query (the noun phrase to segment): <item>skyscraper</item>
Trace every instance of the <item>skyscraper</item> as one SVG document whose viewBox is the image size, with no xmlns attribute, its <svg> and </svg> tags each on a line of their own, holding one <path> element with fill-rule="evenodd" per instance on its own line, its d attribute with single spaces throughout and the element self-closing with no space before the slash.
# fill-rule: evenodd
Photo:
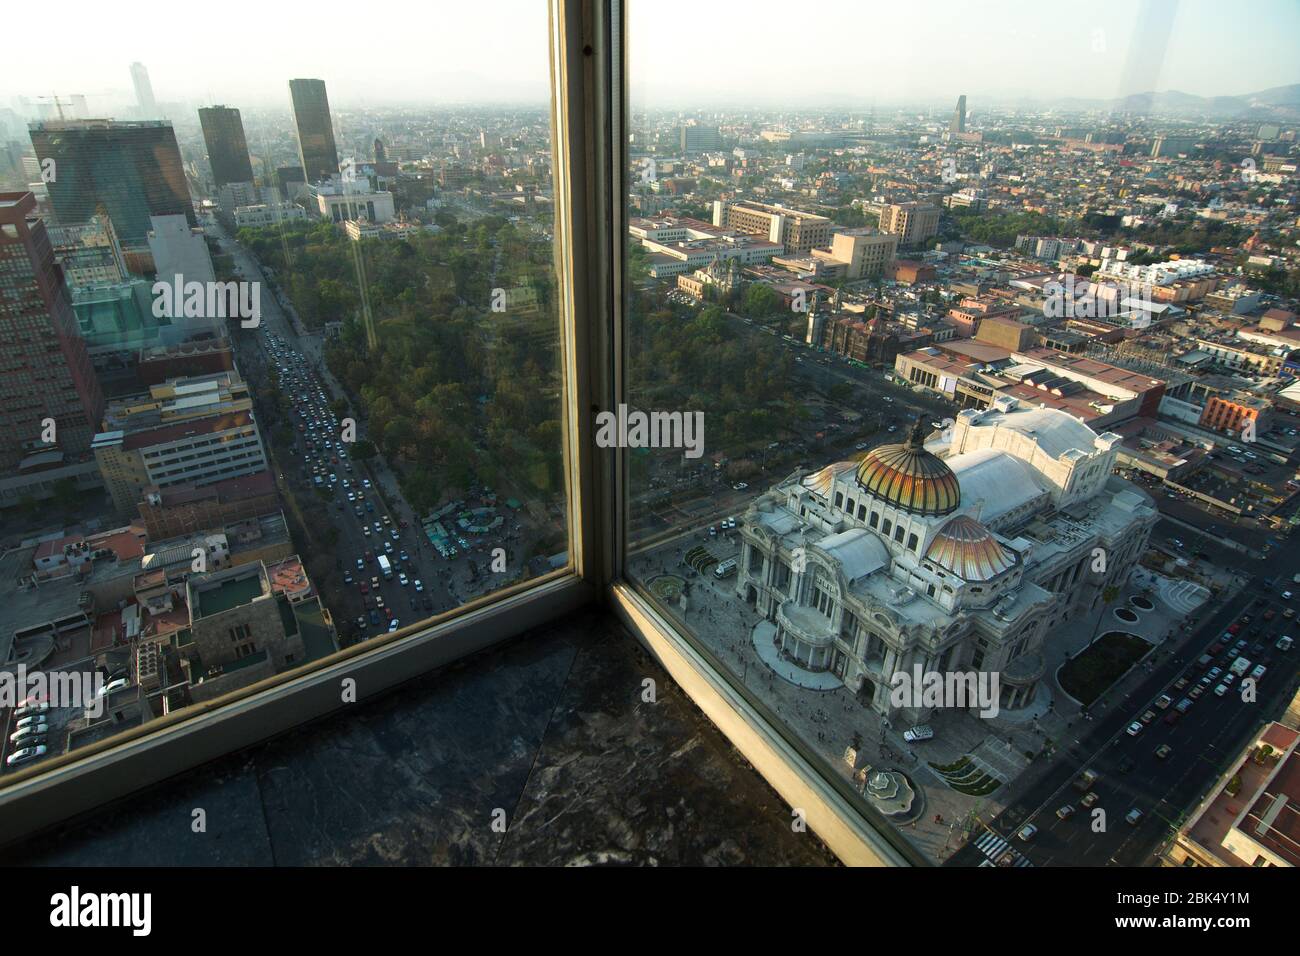
<svg viewBox="0 0 1300 956">
<path fill-rule="evenodd" d="M 964 94 L 959 96 L 952 118 L 950 128 L 951 133 L 958 134 L 966 132 L 966 97 Z"/>
<path fill-rule="evenodd" d="M 199 116 L 215 185 L 219 187 L 232 183 L 250 183 L 254 181 L 241 116 L 238 109 L 218 105 L 211 107 L 198 109 Z"/>
<path fill-rule="evenodd" d="M 338 174 L 339 170 L 338 157 L 325 83 L 318 79 L 294 79 L 289 82 L 302 167 L 307 183 L 314 183 Z"/>
<path fill-rule="evenodd" d="M 130 68 L 137 103 L 142 119 L 157 118 L 157 109 L 151 84 L 146 67 L 141 62 L 133 62 Z"/>
<path fill-rule="evenodd" d="M 39 160 L 54 159 L 56 175 L 47 185 L 50 199 L 60 224 L 67 225 L 89 221 L 101 208 L 107 213 L 122 244 L 139 246 L 146 240 L 152 215 L 185 215 L 191 224 L 197 224 L 174 131 L 169 121 L 120 122 L 111 120 L 29 123 L 30 136 Z"/>
<path fill-rule="evenodd" d="M 83 340 L 79 336 L 72 306 L 43 221 L 35 216 L 36 200 L 31 192 L 0 193 L 0 286 L 8 291 L 0 300 L 0 429 L 0 470 L 11 471 L 29 454 L 44 447 L 50 419 L 54 425 L 54 444 L 68 454 L 88 451 L 103 408 L 103 397 Z"/>
</svg>

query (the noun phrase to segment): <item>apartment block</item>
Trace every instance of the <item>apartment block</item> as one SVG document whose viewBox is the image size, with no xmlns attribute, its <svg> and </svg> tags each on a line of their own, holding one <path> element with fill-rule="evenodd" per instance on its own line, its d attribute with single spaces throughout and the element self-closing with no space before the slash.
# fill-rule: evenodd
<svg viewBox="0 0 1300 956">
<path fill-rule="evenodd" d="M 889 204 L 882 208 L 879 224 L 881 231 L 898 236 L 900 246 L 915 246 L 938 234 L 940 211 L 938 207 L 928 203 L 908 202 Z"/>
</svg>

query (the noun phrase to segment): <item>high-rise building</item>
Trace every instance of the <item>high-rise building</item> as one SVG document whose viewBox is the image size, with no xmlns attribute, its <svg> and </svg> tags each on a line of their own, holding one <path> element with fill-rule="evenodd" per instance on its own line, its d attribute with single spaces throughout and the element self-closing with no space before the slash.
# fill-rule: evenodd
<svg viewBox="0 0 1300 956">
<path fill-rule="evenodd" d="M 254 179 L 241 117 L 238 109 L 219 105 L 198 110 L 214 183 L 218 188 L 231 183 L 252 183 Z"/>
<path fill-rule="evenodd" d="M 937 234 L 940 215 L 939 208 L 929 203 L 908 202 L 887 205 L 881 211 L 879 226 L 882 231 L 898 236 L 900 246 L 913 246 L 921 243 Z"/>
<path fill-rule="evenodd" d="M 950 128 L 951 133 L 958 134 L 966 132 L 966 97 L 964 94 L 959 96 L 952 118 Z"/>
<path fill-rule="evenodd" d="M 197 224 L 174 131 L 169 121 L 122 122 L 99 119 L 94 120 L 33 123 L 29 125 L 30 136 L 39 161 L 54 160 L 56 175 L 47 185 L 52 208 L 61 224 L 85 223 L 100 211 L 107 213 L 122 245 L 142 246 L 150 229 L 151 215 L 185 215 L 191 224 Z"/>
<path fill-rule="evenodd" d="M 137 103 L 142 119 L 149 119 L 157 117 L 157 108 L 149 76 L 146 68 L 141 62 L 133 62 L 130 68 Z"/>
<path fill-rule="evenodd" d="M 302 168 L 307 182 L 314 183 L 339 174 L 339 163 L 325 83 L 320 79 L 290 79 L 290 89 Z"/>
<path fill-rule="evenodd" d="M 0 194 L 0 287 L 6 291 L 0 298 L 0 470 L 13 470 L 29 454 L 50 448 L 45 439 L 53 436 L 55 446 L 69 455 L 88 451 L 103 405 L 103 397 L 84 344 L 78 336 L 72 306 L 43 221 L 33 215 L 37 204 L 31 192 Z"/>
</svg>

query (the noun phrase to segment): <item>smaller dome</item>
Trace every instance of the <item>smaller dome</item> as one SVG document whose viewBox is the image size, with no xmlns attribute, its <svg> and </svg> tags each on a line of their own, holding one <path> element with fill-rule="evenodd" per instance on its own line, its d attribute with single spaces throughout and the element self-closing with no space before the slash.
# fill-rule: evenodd
<svg viewBox="0 0 1300 956">
<path fill-rule="evenodd" d="M 945 523 L 928 546 L 925 557 L 968 582 L 978 582 L 992 579 L 1014 566 L 1017 556 L 1000 543 L 986 527 L 967 515 L 958 515 Z"/>
</svg>

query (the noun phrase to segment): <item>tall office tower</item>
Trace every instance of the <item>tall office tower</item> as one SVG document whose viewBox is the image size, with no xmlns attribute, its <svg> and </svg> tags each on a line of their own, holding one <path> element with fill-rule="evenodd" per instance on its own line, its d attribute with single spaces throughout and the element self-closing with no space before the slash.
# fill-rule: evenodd
<svg viewBox="0 0 1300 956">
<path fill-rule="evenodd" d="M 230 183 L 252 183 L 254 179 L 240 113 L 238 109 L 218 105 L 207 108 L 200 108 L 198 111 L 215 186 L 219 188 Z"/>
<path fill-rule="evenodd" d="M 307 183 L 314 183 L 339 174 L 339 163 L 325 83 L 317 79 L 294 79 L 289 82 L 302 167 Z"/>
<path fill-rule="evenodd" d="M 88 451 L 105 403 L 87 351 L 78 333 L 72 306 L 43 221 L 35 216 L 36 202 L 32 192 L 0 193 L 0 285 L 8 293 L 0 299 L 0 470 L 13 471 L 28 454 L 44 449 L 49 421 L 53 420 L 55 445 L 67 455 Z"/>
<path fill-rule="evenodd" d="M 379 138 L 374 139 L 374 160 L 378 163 L 386 162 L 386 152 L 384 142 Z"/>
<path fill-rule="evenodd" d="M 950 133 L 966 133 L 966 97 L 964 94 L 959 96 L 953 115 L 950 127 Z"/>
<path fill-rule="evenodd" d="M 130 69 L 138 107 L 142 118 L 146 119 L 157 118 L 157 109 L 152 87 L 146 67 L 141 62 L 133 62 Z"/>
<path fill-rule="evenodd" d="M 101 209 L 108 215 L 123 246 L 141 247 L 148 237 L 151 215 L 185 215 L 192 225 L 197 224 L 175 135 L 169 121 L 121 122 L 110 120 L 29 123 L 30 136 L 39 160 L 54 159 L 56 175 L 47 185 L 52 208 L 61 224 L 88 222 Z"/>
</svg>

